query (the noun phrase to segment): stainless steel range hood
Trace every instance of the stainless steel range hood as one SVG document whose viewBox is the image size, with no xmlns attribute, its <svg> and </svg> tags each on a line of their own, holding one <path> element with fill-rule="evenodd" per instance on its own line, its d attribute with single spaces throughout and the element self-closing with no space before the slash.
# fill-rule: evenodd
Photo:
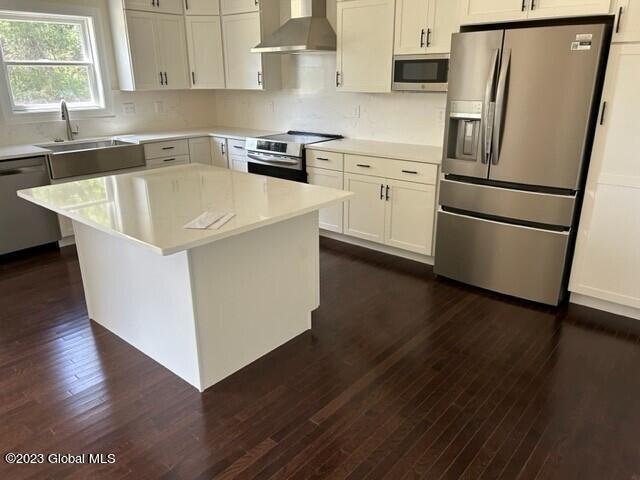
<svg viewBox="0 0 640 480">
<path fill-rule="evenodd" d="M 326 17 L 326 0 L 291 0 L 291 19 L 266 38 L 258 45 L 250 50 L 255 53 L 296 53 L 327 52 L 336 51 L 336 35 Z"/>
</svg>

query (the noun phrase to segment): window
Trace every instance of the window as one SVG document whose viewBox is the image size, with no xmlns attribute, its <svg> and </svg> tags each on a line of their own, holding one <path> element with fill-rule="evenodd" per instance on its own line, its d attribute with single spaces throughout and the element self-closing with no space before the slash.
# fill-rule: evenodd
<svg viewBox="0 0 640 480">
<path fill-rule="evenodd" d="M 0 58 L 9 99 L 10 107 L 14 113 L 58 111 L 62 99 L 66 100 L 70 108 L 77 110 L 105 109 L 104 94 L 96 51 L 92 17 L 84 17 L 15 12 L 0 12 Z"/>
</svg>

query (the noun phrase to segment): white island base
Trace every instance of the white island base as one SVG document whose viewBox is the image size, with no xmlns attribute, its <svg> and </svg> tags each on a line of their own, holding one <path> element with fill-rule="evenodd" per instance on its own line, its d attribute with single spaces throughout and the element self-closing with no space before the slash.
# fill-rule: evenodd
<svg viewBox="0 0 640 480">
<path fill-rule="evenodd" d="M 89 317 L 123 339 L 201 391 L 216 383 L 305 331 L 311 328 L 311 312 L 319 306 L 319 259 L 318 210 L 309 213 L 167 256 L 160 255 L 137 243 L 108 234 L 74 220 L 75 235 Z"/>
</svg>

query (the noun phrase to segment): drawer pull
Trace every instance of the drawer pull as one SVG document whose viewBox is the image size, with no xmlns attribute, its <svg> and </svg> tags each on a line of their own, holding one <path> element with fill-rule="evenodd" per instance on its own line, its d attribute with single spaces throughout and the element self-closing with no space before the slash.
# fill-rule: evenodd
<svg viewBox="0 0 640 480">
<path fill-rule="evenodd" d="M 316 157 L 317 160 L 326 161 L 330 161 L 330 159 L 322 157 Z"/>
<path fill-rule="evenodd" d="M 370 165 L 364 164 L 356 164 L 356 166 L 364 168 L 370 168 Z"/>
<path fill-rule="evenodd" d="M 174 161 L 177 159 L 175 158 L 170 158 L 168 159 L 164 159 L 163 162 L 169 162 Z"/>
<path fill-rule="evenodd" d="M 417 171 L 403 170 L 402 171 L 402 172 L 408 174 L 412 174 L 417 175 L 418 173 Z"/>
<path fill-rule="evenodd" d="M 234 146 L 235 149 L 245 150 L 245 148 L 241 146 L 235 145 Z"/>
<path fill-rule="evenodd" d="M 162 147 L 162 150 L 171 150 L 176 148 L 173 146 L 169 146 L 171 147 Z"/>
</svg>

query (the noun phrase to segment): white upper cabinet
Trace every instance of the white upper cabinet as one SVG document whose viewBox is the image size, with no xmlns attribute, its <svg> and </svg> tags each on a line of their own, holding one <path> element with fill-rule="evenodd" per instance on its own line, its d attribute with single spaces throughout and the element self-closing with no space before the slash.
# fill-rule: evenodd
<svg viewBox="0 0 640 480">
<path fill-rule="evenodd" d="M 640 44 L 620 44 L 612 46 L 607 71 L 600 114 L 602 120 L 596 131 L 578 234 L 570 285 L 570 291 L 630 307 L 640 308 L 640 164 L 637 153 L 640 149 L 640 141 L 634 116 L 640 108 L 640 97 L 637 84 L 640 77 Z"/>
<path fill-rule="evenodd" d="M 222 16 L 222 25 L 224 40 L 224 55 L 226 86 L 229 89 L 263 89 L 264 81 L 262 67 L 262 54 L 251 53 L 250 49 L 255 46 L 261 41 L 260 18 L 260 12 L 258 12 Z"/>
<path fill-rule="evenodd" d="M 131 10 L 139 10 L 160 13 L 179 14 L 183 14 L 183 0 L 124 0 L 124 8 Z"/>
<path fill-rule="evenodd" d="M 225 88 L 223 49 L 221 22 L 219 16 L 186 16 L 186 23 L 188 54 L 191 73 L 190 77 L 191 88 L 202 89 L 212 89 Z"/>
<path fill-rule="evenodd" d="M 157 33 L 156 42 L 160 53 L 161 63 L 161 70 L 164 76 L 164 80 L 161 85 L 163 89 L 188 89 L 190 84 L 188 74 L 187 48 L 186 43 L 185 26 L 183 17 L 173 15 L 155 14 L 157 18 Z"/>
<path fill-rule="evenodd" d="M 219 4 L 219 0 L 184 0 L 185 14 L 188 15 L 219 15 L 220 11 Z"/>
<path fill-rule="evenodd" d="M 529 0 L 529 8 L 528 19 L 556 17 L 589 15 L 608 14 L 612 0 Z"/>
<path fill-rule="evenodd" d="M 155 14 L 143 12 L 129 11 L 126 16 L 128 36 L 128 50 L 116 50 L 116 54 L 120 54 L 123 64 L 118 64 L 119 69 L 122 73 L 120 81 L 120 88 L 124 90 L 152 90 L 161 88 L 160 82 L 161 68 L 160 53 L 155 39 L 156 35 L 156 21 Z M 124 56 L 127 52 L 131 53 L 128 59 Z"/>
<path fill-rule="evenodd" d="M 394 19 L 394 0 L 355 0 L 349 1 L 337 2 L 337 57 L 336 86 L 339 91 L 358 92 L 388 92 L 391 88 L 391 80 L 393 45 Z"/>
<path fill-rule="evenodd" d="M 513 21 L 529 19 L 548 18 L 589 15 L 608 14 L 612 0 L 459 0 L 461 20 L 462 24 L 479 23 L 487 23 L 505 21 Z"/>
<path fill-rule="evenodd" d="M 450 49 L 451 35 L 458 30 L 459 25 L 458 18 L 458 6 L 455 1 L 447 0 L 396 0 L 394 54 L 448 53 Z"/>
<path fill-rule="evenodd" d="M 223 15 L 232 14 L 252 12 L 259 11 L 260 7 L 260 0 L 221 0 L 221 12 Z"/>
<path fill-rule="evenodd" d="M 640 0 L 618 0 L 615 4 L 615 11 L 616 17 L 613 38 L 613 43 L 624 42 L 640 42 Z"/>
<path fill-rule="evenodd" d="M 187 53 L 184 19 L 182 15 L 164 14 L 122 9 L 120 0 L 110 1 L 112 33 L 120 90 L 188 89 L 189 85 Z"/>
</svg>

